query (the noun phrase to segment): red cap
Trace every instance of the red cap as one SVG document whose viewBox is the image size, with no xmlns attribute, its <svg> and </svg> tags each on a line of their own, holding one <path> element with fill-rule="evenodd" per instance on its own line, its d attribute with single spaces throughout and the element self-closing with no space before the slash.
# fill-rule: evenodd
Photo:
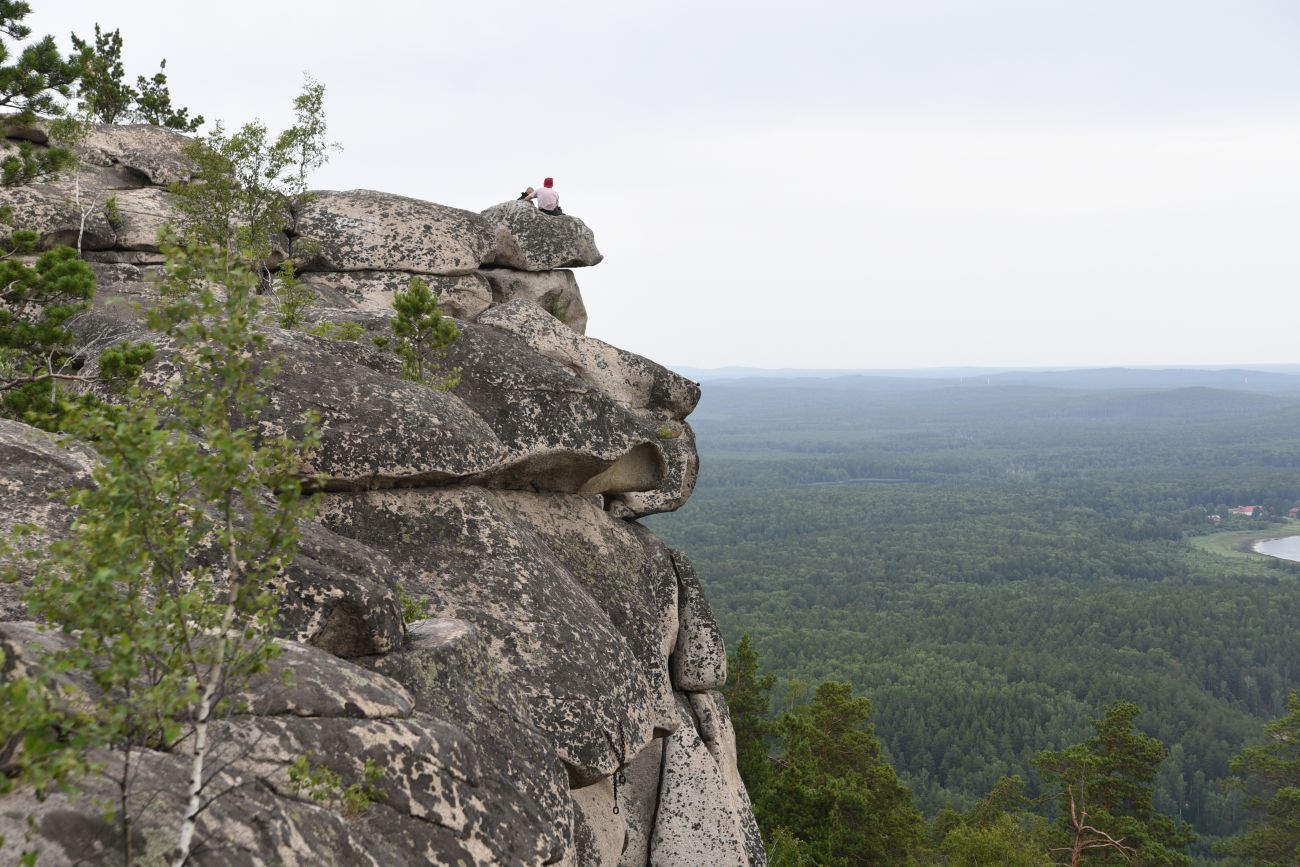
<svg viewBox="0 0 1300 867">
<path fill-rule="evenodd" d="M 544 179 L 544 187 L 549 188 L 553 187 L 553 178 L 548 177 Z"/>
</svg>

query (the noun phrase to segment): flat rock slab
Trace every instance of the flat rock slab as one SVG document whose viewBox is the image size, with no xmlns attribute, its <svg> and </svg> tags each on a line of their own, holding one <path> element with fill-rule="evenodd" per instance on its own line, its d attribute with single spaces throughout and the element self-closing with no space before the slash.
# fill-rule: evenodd
<svg viewBox="0 0 1300 867">
<path fill-rule="evenodd" d="M 539 271 L 596 265 L 604 258 L 595 245 L 593 232 L 577 217 L 544 215 L 528 202 L 509 201 L 480 212 L 494 233 L 492 249 L 484 263 L 504 266 L 524 271 Z"/>
<path fill-rule="evenodd" d="M 344 192 L 315 192 L 296 209 L 293 254 L 302 271 L 344 271 L 389 270 L 442 275 L 469 274 L 477 270 L 492 246 L 492 232 L 486 221 L 471 212 L 416 199 L 369 190 L 355 190 Z"/>
</svg>

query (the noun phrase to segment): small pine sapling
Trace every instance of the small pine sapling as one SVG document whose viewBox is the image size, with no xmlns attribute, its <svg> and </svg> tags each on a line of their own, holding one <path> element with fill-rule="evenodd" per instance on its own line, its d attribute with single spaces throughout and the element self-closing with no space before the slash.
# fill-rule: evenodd
<svg viewBox="0 0 1300 867">
<path fill-rule="evenodd" d="M 445 371 L 440 367 L 447 348 L 459 338 L 461 332 L 453 320 L 441 314 L 437 299 L 426 282 L 418 278 L 412 278 L 408 291 L 397 291 L 394 296 L 395 316 L 391 323 L 393 338 L 391 345 L 393 351 L 402 361 L 402 377 L 408 380 L 426 383 L 439 390 L 448 391 L 460 383 L 461 376 L 460 367 Z"/>
</svg>

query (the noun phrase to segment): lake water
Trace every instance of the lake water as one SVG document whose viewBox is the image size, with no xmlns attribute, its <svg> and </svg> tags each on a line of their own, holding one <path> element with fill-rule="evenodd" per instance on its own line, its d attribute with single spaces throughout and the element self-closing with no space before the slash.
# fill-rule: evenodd
<svg viewBox="0 0 1300 867">
<path fill-rule="evenodd" d="M 1252 546 L 1257 553 L 1293 561 L 1300 561 L 1300 535 L 1261 541 Z"/>
</svg>

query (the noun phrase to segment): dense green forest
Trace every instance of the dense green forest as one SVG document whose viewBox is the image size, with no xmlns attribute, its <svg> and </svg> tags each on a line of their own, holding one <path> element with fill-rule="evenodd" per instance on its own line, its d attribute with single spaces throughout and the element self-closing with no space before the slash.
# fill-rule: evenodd
<svg viewBox="0 0 1300 867">
<path fill-rule="evenodd" d="M 1082 741 L 1106 706 L 1128 700 L 1143 709 L 1135 724 L 1169 748 L 1153 787 L 1157 810 L 1190 823 L 1199 836 L 1191 851 L 1205 857 L 1216 839 L 1241 831 L 1244 799 L 1220 787 L 1233 756 L 1261 737 L 1263 723 L 1286 714 L 1288 690 L 1300 684 L 1300 644 L 1293 633 L 1300 614 L 1300 564 L 1245 554 L 1216 553 L 1191 540 L 1204 534 L 1248 530 L 1283 535 L 1294 526 L 1283 517 L 1300 501 L 1300 376 L 1103 371 L 955 381 L 872 377 L 707 383 L 695 423 L 703 463 L 697 492 L 682 511 L 651 520 L 654 530 L 693 556 L 730 644 L 749 633 L 765 670 L 779 676 L 773 702 L 789 706 L 826 678 L 848 681 L 874 704 L 872 719 L 887 756 L 924 814 L 969 809 L 1007 774 L 1024 777 L 1030 797 L 1043 790 L 1034 755 Z M 1263 505 L 1259 518 L 1230 515 L 1231 506 Z"/>
</svg>

